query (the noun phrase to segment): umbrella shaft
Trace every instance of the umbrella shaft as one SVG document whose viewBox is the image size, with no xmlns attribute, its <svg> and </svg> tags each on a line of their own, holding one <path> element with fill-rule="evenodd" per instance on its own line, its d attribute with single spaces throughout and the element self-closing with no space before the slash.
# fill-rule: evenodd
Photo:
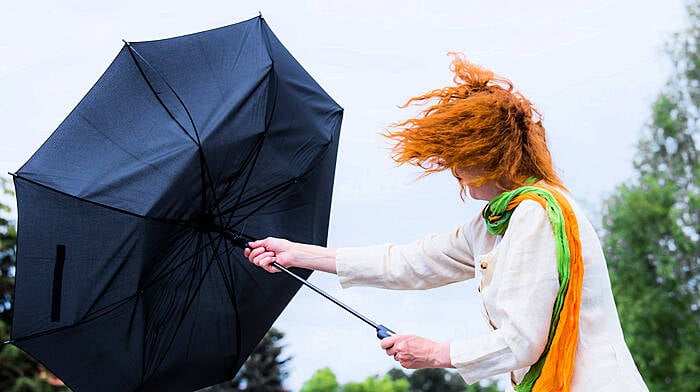
<svg viewBox="0 0 700 392">
<path fill-rule="evenodd" d="M 298 280 L 303 284 L 337 305 L 355 316 L 371 326 L 376 329 L 378 329 L 379 325 L 366 317 L 330 295 L 321 289 L 317 287 L 301 277 L 297 275 L 285 267 L 281 265 L 276 262 L 271 263 L 277 268 Z"/>
</svg>

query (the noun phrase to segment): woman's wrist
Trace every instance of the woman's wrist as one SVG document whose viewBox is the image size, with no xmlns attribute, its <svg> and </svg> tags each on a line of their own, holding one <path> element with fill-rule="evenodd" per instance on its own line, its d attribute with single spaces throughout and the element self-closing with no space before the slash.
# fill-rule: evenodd
<svg viewBox="0 0 700 392">
<path fill-rule="evenodd" d="M 292 243 L 292 247 L 294 255 L 293 266 L 308 269 L 321 271 L 336 274 L 336 250 L 333 248 L 328 248 L 320 246 L 300 243 Z"/>
<path fill-rule="evenodd" d="M 442 368 L 455 368 L 451 361 L 450 352 L 450 342 L 445 342 L 443 343 L 436 343 L 433 354 L 433 358 L 435 363 L 433 367 Z"/>
</svg>

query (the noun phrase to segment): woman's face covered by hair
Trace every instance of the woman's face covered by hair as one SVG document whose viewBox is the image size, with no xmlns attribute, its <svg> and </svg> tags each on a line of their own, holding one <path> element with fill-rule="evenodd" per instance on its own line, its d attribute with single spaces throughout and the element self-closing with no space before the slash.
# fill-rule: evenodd
<svg viewBox="0 0 700 392">
<path fill-rule="evenodd" d="M 523 95 L 513 89 L 513 84 L 507 79 L 499 77 L 492 72 L 469 62 L 460 54 L 453 53 L 452 68 L 455 85 L 442 88 L 410 99 L 405 106 L 413 103 L 430 105 L 417 116 L 394 125 L 386 136 L 395 141 L 393 158 L 400 164 L 407 163 L 414 164 L 426 170 L 426 174 L 449 169 L 457 176 L 455 170 L 477 168 L 480 175 L 471 179 L 469 186 L 476 187 L 491 182 L 504 191 L 522 185 L 531 176 L 553 185 L 563 187 L 553 167 L 539 113 Z M 466 184 L 462 184 L 462 195 L 466 194 Z"/>
<path fill-rule="evenodd" d="M 462 198 L 465 198 L 467 191 L 472 198 L 476 200 L 483 200 L 488 201 L 502 193 L 503 191 L 502 187 L 494 180 L 490 180 L 482 181 L 483 173 L 479 168 L 469 167 L 460 167 L 452 170 L 453 174 L 458 180 L 462 189 Z"/>
</svg>

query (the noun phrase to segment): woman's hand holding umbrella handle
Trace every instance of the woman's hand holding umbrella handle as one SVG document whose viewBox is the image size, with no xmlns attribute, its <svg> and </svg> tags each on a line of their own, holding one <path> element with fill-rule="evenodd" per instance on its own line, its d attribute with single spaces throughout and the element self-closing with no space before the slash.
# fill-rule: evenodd
<svg viewBox="0 0 700 392">
<path fill-rule="evenodd" d="M 396 361 L 403 367 L 407 369 L 434 368 L 454 368 L 451 362 L 450 355 L 450 348 L 449 343 L 439 343 L 419 336 L 395 334 L 383 339 L 380 344 L 389 356 L 393 356 Z"/>
<path fill-rule="evenodd" d="M 326 272 L 336 274 L 335 249 L 313 245 L 297 243 L 284 239 L 269 237 L 261 240 L 248 242 L 248 247 L 244 251 L 244 255 L 248 258 L 250 262 L 272 273 L 281 271 L 271 264 L 275 262 L 285 267 L 296 267 Z"/>
</svg>

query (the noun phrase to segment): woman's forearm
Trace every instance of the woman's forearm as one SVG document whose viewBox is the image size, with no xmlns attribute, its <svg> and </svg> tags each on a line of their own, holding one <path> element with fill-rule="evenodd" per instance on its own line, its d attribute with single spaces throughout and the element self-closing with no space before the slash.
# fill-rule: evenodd
<svg viewBox="0 0 700 392">
<path fill-rule="evenodd" d="M 336 249 L 294 242 L 284 239 L 269 237 L 264 239 L 250 242 L 244 252 L 244 256 L 249 259 L 252 263 L 263 268 L 269 272 L 281 272 L 278 268 L 274 267 L 273 262 L 285 267 L 297 267 L 336 274 Z"/>
<path fill-rule="evenodd" d="M 333 248 L 328 248 L 315 245 L 296 243 L 292 243 L 292 248 L 291 253 L 294 254 L 293 266 L 336 274 L 336 250 Z"/>
</svg>

